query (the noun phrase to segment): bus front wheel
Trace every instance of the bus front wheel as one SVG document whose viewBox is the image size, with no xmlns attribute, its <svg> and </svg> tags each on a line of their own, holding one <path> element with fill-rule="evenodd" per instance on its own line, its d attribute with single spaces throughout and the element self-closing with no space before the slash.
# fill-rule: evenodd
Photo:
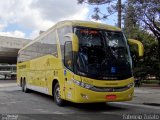
<svg viewBox="0 0 160 120">
<path fill-rule="evenodd" d="M 54 99 L 55 103 L 59 106 L 64 106 L 64 102 L 65 102 L 62 98 L 61 100 L 60 93 L 60 87 L 58 83 L 57 82 L 54 88 Z"/>
</svg>

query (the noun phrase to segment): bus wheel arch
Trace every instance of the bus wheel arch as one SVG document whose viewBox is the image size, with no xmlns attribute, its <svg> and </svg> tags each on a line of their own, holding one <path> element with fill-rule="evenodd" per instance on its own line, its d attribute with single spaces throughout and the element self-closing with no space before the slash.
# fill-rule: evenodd
<svg viewBox="0 0 160 120">
<path fill-rule="evenodd" d="M 25 76 L 22 80 L 22 91 L 26 93 L 30 92 L 29 91 L 28 87 L 27 89 L 26 79 Z"/>
<path fill-rule="evenodd" d="M 59 106 L 64 106 L 65 102 L 64 100 L 60 98 L 60 94 L 59 90 L 60 92 L 60 87 L 59 83 L 57 79 L 54 79 L 52 83 L 52 95 L 56 104 Z"/>
<path fill-rule="evenodd" d="M 55 86 L 58 82 L 57 78 L 56 80 L 55 78 L 52 83 L 52 96 L 54 96 L 54 88 Z"/>
</svg>

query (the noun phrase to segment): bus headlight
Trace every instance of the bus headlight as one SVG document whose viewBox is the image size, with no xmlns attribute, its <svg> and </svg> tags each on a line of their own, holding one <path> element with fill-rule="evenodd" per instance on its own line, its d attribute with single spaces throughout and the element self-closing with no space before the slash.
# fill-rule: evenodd
<svg viewBox="0 0 160 120">
<path fill-rule="evenodd" d="M 134 83 L 129 83 L 128 85 L 120 87 L 98 87 L 88 84 L 85 83 L 77 80 L 73 79 L 73 83 L 74 83 L 79 86 L 93 91 L 100 92 L 119 92 L 127 90 L 133 87 L 134 85 Z"/>
<path fill-rule="evenodd" d="M 79 86 L 80 86 L 81 82 L 73 79 L 73 82 Z"/>
<path fill-rule="evenodd" d="M 93 88 L 93 86 L 88 84 L 85 84 L 85 88 L 89 89 Z"/>
<path fill-rule="evenodd" d="M 130 88 L 134 86 L 134 83 L 131 83 L 126 86 L 129 88 Z"/>
<path fill-rule="evenodd" d="M 78 81 L 74 79 L 73 78 L 73 82 L 77 85 L 87 89 L 89 89 L 93 88 L 93 86 L 80 81 Z"/>
</svg>

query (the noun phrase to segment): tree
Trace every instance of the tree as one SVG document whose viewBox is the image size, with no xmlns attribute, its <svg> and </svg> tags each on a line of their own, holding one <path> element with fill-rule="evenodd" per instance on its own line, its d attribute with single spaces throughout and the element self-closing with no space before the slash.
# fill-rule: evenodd
<svg viewBox="0 0 160 120">
<path fill-rule="evenodd" d="M 137 20 L 136 13 L 134 7 L 127 3 L 126 3 L 125 7 L 126 6 L 124 10 L 123 21 L 124 19 L 124 28 L 123 29 L 128 38 L 132 38 L 136 39 L 136 37 L 140 28 L 139 29 L 140 25 L 138 23 L 138 18 Z"/>
<path fill-rule="evenodd" d="M 158 59 L 158 42 L 157 42 L 155 37 L 147 32 L 143 30 L 139 30 L 137 33 L 137 35 L 135 37 L 143 43 L 145 51 L 143 59 L 143 61 L 138 61 L 134 69 L 134 74 L 135 76 L 139 76 L 144 79 L 148 76 L 147 75 L 155 76 L 158 79 L 160 79 L 159 73 L 160 67 L 160 63 Z"/>
<path fill-rule="evenodd" d="M 159 53 L 159 61 L 160 59 L 160 0 L 129 0 L 128 4 L 130 4 L 130 6 L 133 6 L 136 14 L 136 18 L 137 17 L 139 22 L 140 22 L 142 28 L 146 30 L 151 31 L 153 35 L 157 38 L 159 47 L 158 51 Z"/>
<path fill-rule="evenodd" d="M 149 32 L 148 33 L 148 29 L 144 29 L 144 23 L 143 26 L 139 23 L 143 22 L 141 18 L 140 20 L 140 16 L 137 16 L 137 7 L 130 3 L 134 1 L 132 0 L 128 0 L 128 2 L 126 4 L 125 13 L 123 17 L 124 19 L 124 31 L 128 38 L 138 39 L 139 40 L 143 43 L 145 51 L 145 52 L 144 56 L 143 61 L 134 60 L 135 63 L 136 61 L 136 65 L 134 68 L 134 76 L 136 77 L 140 77 L 143 79 L 145 79 L 147 75 L 155 76 L 160 79 L 159 73 L 160 67 L 160 63 L 158 60 L 158 43 L 156 40 L 156 36 L 155 36 Z M 134 53 L 135 51 L 132 47 L 132 51 L 130 52 Z"/>
<path fill-rule="evenodd" d="M 96 5 L 98 6 L 94 8 L 94 15 L 93 13 L 92 18 L 96 20 L 107 19 L 108 17 L 109 16 L 117 12 L 118 12 L 118 27 L 122 28 L 121 27 L 121 21 L 122 11 L 123 7 L 122 2 L 121 0 L 78 0 L 78 3 L 81 4 L 85 3 L 91 5 Z M 99 7 L 99 5 L 104 5 L 105 3 L 107 10 L 108 14 L 104 13 L 102 13 Z"/>
</svg>

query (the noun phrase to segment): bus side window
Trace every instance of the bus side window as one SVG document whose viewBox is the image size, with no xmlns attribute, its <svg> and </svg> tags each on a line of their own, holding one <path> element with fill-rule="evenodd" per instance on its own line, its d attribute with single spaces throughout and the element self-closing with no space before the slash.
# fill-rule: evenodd
<svg viewBox="0 0 160 120">
<path fill-rule="evenodd" d="M 65 55 L 64 60 L 64 64 L 66 67 L 67 68 L 72 71 L 73 71 L 73 59 L 72 46 L 72 42 L 70 41 L 66 41 L 64 47 L 64 52 L 65 54 L 64 57 Z M 70 39 L 69 37 L 65 37 L 67 40 L 67 38 Z"/>
<path fill-rule="evenodd" d="M 69 34 L 67 33 L 72 33 L 72 27 L 70 26 L 64 26 L 66 27 L 59 28 L 58 31 L 58 36 L 60 41 L 60 45 L 62 57 L 63 61 L 64 59 L 64 48 L 65 40 L 67 39 L 64 39 L 64 35 Z"/>
</svg>

